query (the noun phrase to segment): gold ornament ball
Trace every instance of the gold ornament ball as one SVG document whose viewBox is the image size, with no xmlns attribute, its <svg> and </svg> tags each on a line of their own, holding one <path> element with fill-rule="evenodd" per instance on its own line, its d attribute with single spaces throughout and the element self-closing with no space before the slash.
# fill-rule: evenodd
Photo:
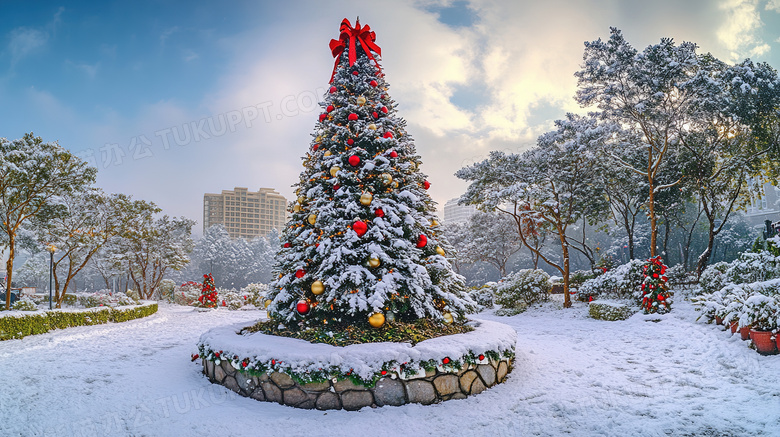
<svg viewBox="0 0 780 437">
<path fill-rule="evenodd" d="M 361 106 L 365 105 L 366 101 L 366 99 L 365 97 L 361 95 L 356 99 L 356 103 L 360 106 Z"/>
<path fill-rule="evenodd" d="M 377 128 L 378 127 L 374 124 L 372 123 L 367 126 L 370 130 L 376 130 Z"/>
<path fill-rule="evenodd" d="M 393 179 L 391 175 L 387 173 L 382 173 L 381 176 L 380 176 L 384 185 L 388 185 L 391 184 Z"/>
<path fill-rule="evenodd" d="M 313 282 L 311 286 L 311 290 L 314 295 L 319 295 L 323 293 L 324 291 L 324 285 L 321 281 L 317 280 L 318 281 Z"/>
<path fill-rule="evenodd" d="M 264 308 L 267 308 L 272 302 L 272 300 L 270 299 L 268 299 L 264 301 Z"/>
<path fill-rule="evenodd" d="M 340 170 L 340 167 L 336 166 L 332 167 L 331 166 L 330 173 L 332 177 L 335 177 Z"/>
<path fill-rule="evenodd" d="M 296 212 L 296 213 L 301 211 L 302 210 L 302 206 L 299 204 L 295 204 L 293 208 L 293 211 Z"/>
<path fill-rule="evenodd" d="M 316 221 L 317 216 L 314 214 L 310 214 L 307 219 L 309 224 L 314 225 Z"/>
<path fill-rule="evenodd" d="M 446 324 L 452 324 L 454 320 L 453 315 L 450 312 L 444 313 L 443 317 Z"/>
<path fill-rule="evenodd" d="M 373 313 L 368 319 L 370 325 L 374 328 L 379 328 L 384 325 L 385 321 L 385 316 L 381 313 Z"/>
<path fill-rule="evenodd" d="M 410 163 L 410 169 L 413 171 L 415 171 L 417 168 L 416 162 L 412 161 Z"/>
<path fill-rule="evenodd" d="M 436 251 L 439 255 L 444 256 L 445 256 L 445 252 L 440 246 L 436 246 Z"/>
<path fill-rule="evenodd" d="M 306 199 L 305 196 L 300 196 L 297 198 L 297 202 L 300 204 L 302 204 L 304 203 Z"/>
<path fill-rule="evenodd" d="M 434 218 L 431 222 L 431 225 L 434 226 L 439 226 L 439 222 L 435 219 Z"/>
<path fill-rule="evenodd" d="M 322 141 L 322 137 L 321 136 L 317 136 L 315 139 L 316 142 L 318 143 Z"/>
<path fill-rule="evenodd" d="M 331 156 L 331 154 L 330 150 L 326 150 L 324 153 L 325 158 L 326 157 Z"/>
<path fill-rule="evenodd" d="M 379 267 L 381 263 L 379 259 L 377 258 L 370 258 L 368 261 L 368 265 L 373 268 Z"/>
<path fill-rule="evenodd" d="M 370 205 L 373 199 L 373 195 L 371 193 L 367 192 L 361 195 L 360 199 L 360 203 L 365 206 L 366 206 Z"/>
</svg>

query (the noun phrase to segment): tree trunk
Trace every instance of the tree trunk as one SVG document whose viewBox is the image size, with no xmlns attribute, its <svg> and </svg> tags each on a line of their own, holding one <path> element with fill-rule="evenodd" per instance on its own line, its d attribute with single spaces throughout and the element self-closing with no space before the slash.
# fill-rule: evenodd
<svg viewBox="0 0 780 437">
<path fill-rule="evenodd" d="M 10 311 L 11 297 L 11 288 L 13 268 L 13 262 L 15 255 L 15 234 L 11 233 L 9 236 L 9 257 L 6 263 L 6 294 L 5 309 Z"/>
<path fill-rule="evenodd" d="M 648 207 L 650 218 L 650 225 L 651 229 L 650 236 L 650 256 L 651 258 L 656 256 L 657 228 L 657 220 L 654 207 L 654 184 L 653 177 L 649 175 L 648 179 L 649 187 L 650 188 L 649 193 Z"/>
<path fill-rule="evenodd" d="M 563 261 L 564 301 L 564 308 L 570 308 L 572 304 L 571 302 L 569 290 L 570 279 L 569 277 L 570 267 L 570 263 L 568 245 L 566 240 L 565 231 L 559 227 L 559 237 L 561 244 Z"/>
<path fill-rule="evenodd" d="M 704 252 L 699 256 L 696 269 L 697 279 L 700 278 L 703 271 L 706 267 L 708 263 L 709 259 L 711 255 L 714 243 L 714 239 L 716 235 L 714 231 L 714 218 L 708 218 L 709 224 L 708 241 L 708 245 Z"/>
</svg>

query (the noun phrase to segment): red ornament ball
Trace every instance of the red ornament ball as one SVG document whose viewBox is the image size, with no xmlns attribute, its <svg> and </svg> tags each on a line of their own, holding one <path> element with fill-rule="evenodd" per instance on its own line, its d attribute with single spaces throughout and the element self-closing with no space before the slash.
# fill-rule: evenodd
<svg viewBox="0 0 780 437">
<path fill-rule="evenodd" d="M 425 180 L 423 183 L 423 185 L 424 189 L 428 190 L 429 189 L 431 185 L 429 181 Z"/>
<path fill-rule="evenodd" d="M 378 85 L 377 81 L 373 80 L 369 82 L 369 85 L 373 87 L 376 87 Z"/>
<path fill-rule="evenodd" d="M 289 242 L 285 242 L 287 243 L 284 243 L 283 247 L 286 248 L 292 247 L 291 246 Z"/>
<path fill-rule="evenodd" d="M 365 222 L 361 221 L 357 221 L 353 223 L 352 228 L 356 233 L 359 236 L 363 236 L 367 231 L 367 225 Z"/>
<path fill-rule="evenodd" d="M 387 374 L 387 371 L 386 370 L 382 370 L 380 373 L 382 374 L 380 375 L 384 375 L 383 376 Z"/>
<path fill-rule="evenodd" d="M 348 116 L 348 120 L 353 121 L 359 120 L 358 119 L 358 115 L 355 113 L 350 113 Z"/>
<path fill-rule="evenodd" d="M 484 360 L 485 356 L 482 354 L 481 353 L 478 357 L 478 359 L 481 360 L 479 361 Z"/>
<path fill-rule="evenodd" d="M 389 113 L 388 112 L 388 108 L 383 106 L 381 109 L 381 111 L 385 114 Z"/>
<path fill-rule="evenodd" d="M 416 245 L 416 247 L 421 248 L 425 247 L 427 244 L 427 238 L 424 234 L 420 234 L 418 237 Z"/>
<path fill-rule="evenodd" d="M 350 147 L 351 146 L 354 144 L 354 140 L 351 138 L 350 137 L 347 141 L 347 143 Z"/>
<path fill-rule="evenodd" d="M 304 299 L 300 299 L 296 305 L 296 309 L 299 314 L 304 315 L 308 313 L 310 311 L 311 307 L 308 301 Z"/>
<path fill-rule="evenodd" d="M 325 113 L 321 114 L 320 113 L 319 120 L 320 122 L 324 121 L 327 117 L 327 114 L 323 114 Z"/>
<path fill-rule="evenodd" d="M 336 108 L 332 105 L 328 105 L 330 106 L 327 106 L 326 110 L 328 113 L 333 111 Z"/>
<path fill-rule="evenodd" d="M 353 155 L 349 157 L 348 161 L 350 165 L 354 166 L 358 166 L 360 163 L 360 159 L 357 155 Z"/>
<path fill-rule="evenodd" d="M 376 112 L 372 112 L 372 114 L 373 118 L 377 119 L 378 117 L 378 113 Z"/>
<path fill-rule="evenodd" d="M 317 151 L 319 147 L 319 144 L 315 144 L 312 146 L 312 150 L 314 151 Z"/>
<path fill-rule="evenodd" d="M 393 136 L 392 132 L 387 132 L 382 136 L 385 138 L 392 138 Z"/>
<path fill-rule="evenodd" d="M 447 357 L 445 357 L 442 361 L 443 364 L 448 364 L 450 363 L 450 359 Z"/>
<path fill-rule="evenodd" d="M 377 208 L 374 213 L 375 213 L 375 216 L 380 218 L 384 216 L 385 215 L 382 209 L 381 208 Z"/>
<path fill-rule="evenodd" d="M 333 186 L 333 190 L 336 191 L 340 188 L 340 185 L 337 184 Z"/>
<path fill-rule="evenodd" d="M 395 150 L 391 150 L 389 156 L 393 158 L 396 158 L 398 155 L 396 151 Z"/>
<path fill-rule="evenodd" d="M 329 90 L 330 93 L 334 93 L 337 92 L 337 88 L 335 86 L 331 86 Z"/>
<path fill-rule="evenodd" d="M 356 71 L 356 70 L 351 73 L 356 76 L 359 74 L 358 71 Z"/>
<path fill-rule="evenodd" d="M 296 278 L 302 278 L 305 274 L 305 270 L 301 269 L 298 269 L 295 274 Z"/>
</svg>

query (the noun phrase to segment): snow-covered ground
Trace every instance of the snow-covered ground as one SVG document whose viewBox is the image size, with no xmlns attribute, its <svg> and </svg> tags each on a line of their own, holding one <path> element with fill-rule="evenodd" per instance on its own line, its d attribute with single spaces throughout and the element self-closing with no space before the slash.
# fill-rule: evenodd
<svg viewBox="0 0 780 437">
<path fill-rule="evenodd" d="M 477 317 L 511 324 L 518 332 L 516 365 L 507 382 L 474 397 L 430 406 L 412 405 L 366 409 L 357 412 L 300 410 L 240 397 L 223 387 L 211 384 L 200 374 L 201 366 L 189 360 L 200 334 L 211 327 L 257 319 L 261 311 L 216 311 L 201 313 L 190 308 L 161 305 L 158 314 L 132 322 L 69 329 L 0 343 L 0 436 L 322 436 L 448 436 L 766 436 L 780 435 L 780 356 L 760 356 L 735 337 L 713 326 L 694 322 L 696 315 L 689 304 L 681 301 L 659 322 L 646 321 L 640 314 L 620 323 L 588 319 L 585 304 L 575 303 L 575 308 L 563 311 L 550 304 L 510 318 L 483 313 Z"/>
</svg>

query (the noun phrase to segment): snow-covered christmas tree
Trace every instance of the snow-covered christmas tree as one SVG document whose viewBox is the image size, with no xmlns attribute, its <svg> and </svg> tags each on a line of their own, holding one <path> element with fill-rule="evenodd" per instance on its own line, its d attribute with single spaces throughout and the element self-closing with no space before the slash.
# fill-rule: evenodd
<svg viewBox="0 0 780 437">
<path fill-rule="evenodd" d="M 413 321 L 424 318 L 446 323 L 462 320 L 467 303 L 463 296 L 464 282 L 453 270 L 447 258 L 453 252 L 435 215 L 435 204 L 427 193 L 430 184 L 420 170 L 421 160 L 388 92 L 388 86 L 378 60 L 382 50 L 375 44 L 375 32 L 357 22 L 354 28 L 346 18 L 341 25 L 339 39 L 329 43 L 336 62 L 309 149 L 303 159 L 304 169 L 296 186 L 297 200 L 292 208 L 292 217 L 282 235 L 283 246 L 278 254 L 268 309 L 270 317 L 290 327 L 338 326 L 353 325 L 380 327 L 388 320 Z"/>
</svg>

